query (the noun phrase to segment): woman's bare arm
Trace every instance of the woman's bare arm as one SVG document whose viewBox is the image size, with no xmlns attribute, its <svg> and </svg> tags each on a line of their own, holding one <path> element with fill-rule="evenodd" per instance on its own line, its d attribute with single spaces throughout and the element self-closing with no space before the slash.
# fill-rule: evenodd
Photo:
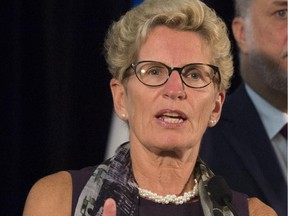
<svg viewBox="0 0 288 216">
<path fill-rule="evenodd" d="M 252 216 L 277 216 L 276 212 L 270 207 L 269 206 L 265 204 L 257 198 L 249 198 L 248 201 L 249 211 L 249 215 Z"/>
<path fill-rule="evenodd" d="M 52 216 L 50 215 L 57 216 L 71 216 L 72 202 L 72 180 L 70 174 L 67 172 L 60 172 L 43 178 L 36 182 L 30 191 L 27 198 L 24 209 L 23 216 Z"/>
</svg>

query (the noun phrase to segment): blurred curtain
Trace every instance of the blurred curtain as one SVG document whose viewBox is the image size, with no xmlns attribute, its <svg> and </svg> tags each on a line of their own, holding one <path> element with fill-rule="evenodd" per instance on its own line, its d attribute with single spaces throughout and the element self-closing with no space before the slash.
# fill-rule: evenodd
<svg viewBox="0 0 288 216">
<path fill-rule="evenodd" d="M 110 122 L 112 105 L 109 83 L 110 77 L 102 53 L 103 39 L 109 25 L 130 7 L 130 0 L 92 0 L 60 0 L 3 0 L 0 4 L 0 24 L 1 28 L 0 41 L 0 55 L 1 59 L 0 70 L 0 100 L 0 120 L 1 124 L 0 137 L 1 186 L 0 191 L 0 216 L 6 216 L 21 215 L 24 202 L 32 184 L 38 179 L 48 174 L 65 169 L 76 169 L 86 166 L 97 164 L 103 160 Z"/>
</svg>

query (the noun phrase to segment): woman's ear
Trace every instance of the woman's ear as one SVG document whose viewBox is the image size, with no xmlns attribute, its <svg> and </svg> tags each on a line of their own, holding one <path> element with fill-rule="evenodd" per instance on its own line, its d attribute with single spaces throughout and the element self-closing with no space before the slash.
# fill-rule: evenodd
<svg viewBox="0 0 288 216">
<path fill-rule="evenodd" d="M 217 93 L 214 103 L 214 108 L 211 113 L 209 121 L 208 126 L 212 127 L 216 125 L 216 124 L 219 120 L 221 115 L 223 105 L 225 100 L 226 94 L 226 92 L 224 91 L 220 91 L 222 92 Z"/>
<path fill-rule="evenodd" d="M 248 45 L 247 43 L 245 31 L 246 31 L 247 26 L 245 26 L 245 22 L 244 18 L 239 16 L 240 17 L 235 17 L 232 22 L 232 28 L 233 34 L 239 48 L 243 53 L 247 53 L 248 49 Z"/>
<path fill-rule="evenodd" d="M 123 120 L 127 120 L 127 114 L 126 110 L 125 101 L 126 94 L 125 89 L 122 83 L 121 82 L 114 78 L 112 78 L 110 82 L 110 87 L 112 94 L 113 99 L 114 109 L 119 118 L 120 118 Z"/>
</svg>

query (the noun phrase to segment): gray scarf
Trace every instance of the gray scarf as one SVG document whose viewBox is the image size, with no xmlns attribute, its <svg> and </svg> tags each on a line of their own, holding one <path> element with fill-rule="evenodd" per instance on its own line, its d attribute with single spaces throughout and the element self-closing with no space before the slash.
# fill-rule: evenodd
<svg viewBox="0 0 288 216">
<path fill-rule="evenodd" d="M 132 173 L 131 170 L 130 151 L 130 147 L 129 143 L 125 143 L 119 147 L 113 157 L 107 160 L 97 167 L 93 174 L 88 181 L 79 197 L 74 216 L 102 216 L 104 202 L 108 198 L 113 198 L 117 204 L 117 216 L 138 216 L 138 203 L 139 199 L 138 188 Z M 213 216 L 217 211 L 217 215 L 229 216 L 233 215 L 227 207 L 220 206 L 212 199 L 211 199 L 207 190 L 207 183 L 214 175 L 211 170 L 208 169 L 202 160 L 198 157 L 195 167 L 195 176 L 199 183 L 199 195 L 203 211 L 205 216 Z"/>
</svg>

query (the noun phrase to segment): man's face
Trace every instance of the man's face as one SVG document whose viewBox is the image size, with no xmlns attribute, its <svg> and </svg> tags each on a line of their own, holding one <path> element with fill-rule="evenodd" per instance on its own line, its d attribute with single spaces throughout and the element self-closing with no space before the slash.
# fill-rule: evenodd
<svg viewBox="0 0 288 216">
<path fill-rule="evenodd" d="M 259 79 L 263 78 L 262 82 L 266 82 L 272 89 L 281 89 L 281 91 L 287 91 L 287 1 L 283 0 L 253 0 L 250 13 L 248 11 L 248 16 L 244 18 L 244 33 L 246 38 L 247 46 L 246 54 L 248 55 L 249 62 L 252 72 L 258 73 Z"/>
</svg>

